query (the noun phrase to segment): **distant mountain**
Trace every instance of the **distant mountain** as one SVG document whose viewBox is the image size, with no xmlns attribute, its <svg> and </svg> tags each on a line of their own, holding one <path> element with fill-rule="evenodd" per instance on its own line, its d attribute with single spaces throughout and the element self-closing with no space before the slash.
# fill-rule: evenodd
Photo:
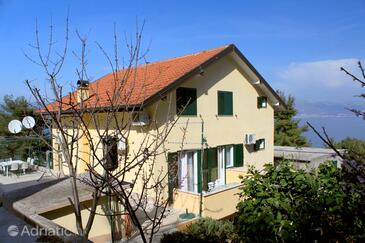
<svg viewBox="0 0 365 243">
<path fill-rule="evenodd" d="M 361 104 L 342 104 L 331 102 L 315 102 L 300 100 L 296 100 L 296 104 L 295 105 L 298 111 L 298 115 L 297 116 L 298 118 L 311 117 L 353 117 L 354 115 L 353 113 L 346 109 L 347 108 L 355 108 L 361 110 L 365 110 L 365 105 Z"/>
</svg>

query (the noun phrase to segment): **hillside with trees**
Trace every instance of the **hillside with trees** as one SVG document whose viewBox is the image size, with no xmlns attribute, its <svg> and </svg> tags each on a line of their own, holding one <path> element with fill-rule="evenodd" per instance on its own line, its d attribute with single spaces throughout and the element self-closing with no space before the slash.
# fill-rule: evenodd
<svg viewBox="0 0 365 243">
<path fill-rule="evenodd" d="M 285 146 L 305 147 L 310 146 L 310 142 L 301 134 L 309 129 L 307 126 L 300 126 L 299 124 L 300 120 L 293 118 L 297 115 L 297 110 L 295 107 L 295 100 L 294 96 L 290 95 L 286 96 L 283 92 L 277 90 L 277 92 L 281 98 L 285 103 L 287 107 L 286 111 L 275 112 L 274 119 L 275 117 L 275 122 L 274 145 Z"/>
</svg>

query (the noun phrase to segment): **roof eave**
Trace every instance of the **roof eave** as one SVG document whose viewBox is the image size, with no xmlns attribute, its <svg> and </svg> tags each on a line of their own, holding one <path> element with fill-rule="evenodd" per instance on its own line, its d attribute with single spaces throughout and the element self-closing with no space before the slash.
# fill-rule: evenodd
<svg viewBox="0 0 365 243">
<path fill-rule="evenodd" d="M 237 47 L 233 45 L 233 52 L 238 55 L 239 58 L 244 62 L 260 81 L 260 85 L 263 85 L 270 93 L 274 97 L 277 102 L 274 104 L 273 105 L 274 110 L 279 111 L 283 111 L 287 109 L 287 107 L 285 103 L 281 98 L 276 92 L 263 77 L 256 69 L 240 51 Z"/>
<path fill-rule="evenodd" d="M 171 91 L 175 89 L 180 86 L 183 82 L 192 77 L 200 73 L 203 68 L 203 70 L 207 67 L 233 51 L 235 45 L 231 44 L 224 49 L 223 50 L 207 60 L 187 73 L 177 79 L 164 88 L 148 98 L 141 104 L 139 105 L 143 106 L 147 106 L 155 102 L 163 97 Z"/>
<path fill-rule="evenodd" d="M 173 90 L 180 86 L 183 82 L 192 77 L 198 74 L 208 66 L 214 63 L 223 57 L 229 54 L 233 53 L 237 54 L 242 61 L 247 65 L 258 78 L 262 83 L 266 89 L 270 92 L 277 102 L 273 106 L 274 110 L 279 111 L 283 111 L 287 109 L 286 105 L 280 97 L 269 84 L 262 76 L 253 66 L 248 60 L 239 50 L 234 44 L 230 44 L 224 49 L 200 65 L 190 71 L 184 75 L 174 81 L 169 85 L 164 88 L 158 92 L 148 98 L 142 103 L 141 102 L 141 107 L 147 106 L 157 101 Z"/>
</svg>

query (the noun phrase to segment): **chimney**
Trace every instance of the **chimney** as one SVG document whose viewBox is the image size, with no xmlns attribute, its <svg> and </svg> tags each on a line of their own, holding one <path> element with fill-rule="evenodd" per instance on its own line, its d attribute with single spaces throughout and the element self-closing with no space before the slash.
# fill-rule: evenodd
<svg viewBox="0 0 365 243">
<path fill-rule="evenodd" d="M 77 101 L 79 102 L 84 101 L 89 98 L 89 81 L 83 80 L 78 80 L 77 83 Z"/>
</svg>

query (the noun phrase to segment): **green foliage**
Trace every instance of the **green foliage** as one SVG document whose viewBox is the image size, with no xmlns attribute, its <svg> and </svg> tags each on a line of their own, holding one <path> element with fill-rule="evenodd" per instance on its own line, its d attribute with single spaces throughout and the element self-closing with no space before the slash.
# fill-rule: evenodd
<svg viewBox="0 0 365 243">
<path fill-rule="evenodd" d="M 360 161 L 364 162 L 365 154 L 365 141 L 359 139 L 353 138 L 346 138 L 337 143 L 335 142 L 334 144 L 336 148 L 341 149 L 346 149 L 347 152 L 345 156 L 348 158 L 346 159 Z"/>
<path fill-rule="evenodd" d="M 0 159 L 13 157 L 14 158 L 25 159 L 29 154 L 35 147 L 40 148 L 44 147 L 44 143 L 40 142 L 39 139 L 31 140 L 29 138 L 29 131 L 25 130 L 16 135 L 12 134 L 8 131 L 8 124 L 12 119 L 22 120 L 22 118 L 29 115 L 34 116 L 34 112 L 35 110 L 24 97 L 19 97 L 15 98 L 7 94 L 0 105 L 0 144 L 1 148 L 0 153 Z M 37 132 L 40 134 L 42 133 L 41 127 Z"/>
<path fill-rule="evenodd" d="M 29 115 L 33 115 L 34 111 L 34 108 L 29 104 L 25 98 L 21 96 L 21 97 L 14 98 L 13 96 L 9 95 L 5 95 L 3 99 L 3 101 L 0 105 L 0 136 L 7 136 L 12 134 L 8 131 L 8 124 L 11 120 L 16 119 L 20 119 L 25 116 Z"/>
<path fill-rule="evenodd" d="M 287 162 L 283 162 L 276 168 L 271 165 L 266 165 L 264 173 L 250 169 L 250 176 L 241 179 L 243 184 L 241 195 L 242 201 L 237 205 L 238 212 L 235 222 L 236 230 L 242 241 L 247 242 L 338 242 L 364 239 L 364 232 L 361 228 L 365 222 L 364 213 L 361 203 L 361 195 L 357 192 L 345 191 L 342 185 L 343 172 L 331 163 L 321 165 L 318 171 L 306 172 L 302 170 L 294 170 Z M 354 217 L 354 211 L 357 211 L 358 216 Z"/>
<path fill-rule="evenodd" d="M 205 239 L 205 240 L 209 239 L 210 242 L 225 242 L 229 239 L 232 239 L 231 240 L 235 238 L 235 234 L 234 227 L 232 223 L 228 221 L 219 221 L 209 218 L 201 218 L 203 219 L 199 219 L 196 223 L 189 225 L 188 226 L 186 230 L 187 233 L 192 235 L 199 239 Z"/>
<path fill-rule="evenodd" d="M 196 222 L 187 226 L 186 232 L 176 232 L 169 234 L 165 234 L 161 241 L 163 243 L 172 242 L 181 243 L 190 242 L 188 243 L 195 242 L 221 243 L 223 242 L 234 242 L 237 238 L 234 227 L 232 223 L 228 221 L 220 221 L 209 218 L 201 218 Z"/>
<path fill-rule="evenodd" d="M 282 91 L 276 91 L 279 95 L 286 104 L 287 108 L 285 111 L 275 112 L 274 116 L 275 122 L 274 141 L 275 145 L 286 146 L 296 146 L 301 147 L 310 146 L 309 141 L 305 137 L 300 134 L 308 130 L 308 126 L 299 126 L 299 119 L 294 120 L 294 116 L 297 114 L 297 110 L 295 108 L 295 101 L 294 97 L 290 95 L 286 97 Z"/>
<path fill-rule="evenodd" d="M 190 243 L 194 242 L 199 243 L 203 243 L 206 241 L 197 238 L 192 235 L 185 232 L 177 231 L 174 232 L 166 234 L 164 234 L 160 242 L 163 243 Z"/>
</svg>

